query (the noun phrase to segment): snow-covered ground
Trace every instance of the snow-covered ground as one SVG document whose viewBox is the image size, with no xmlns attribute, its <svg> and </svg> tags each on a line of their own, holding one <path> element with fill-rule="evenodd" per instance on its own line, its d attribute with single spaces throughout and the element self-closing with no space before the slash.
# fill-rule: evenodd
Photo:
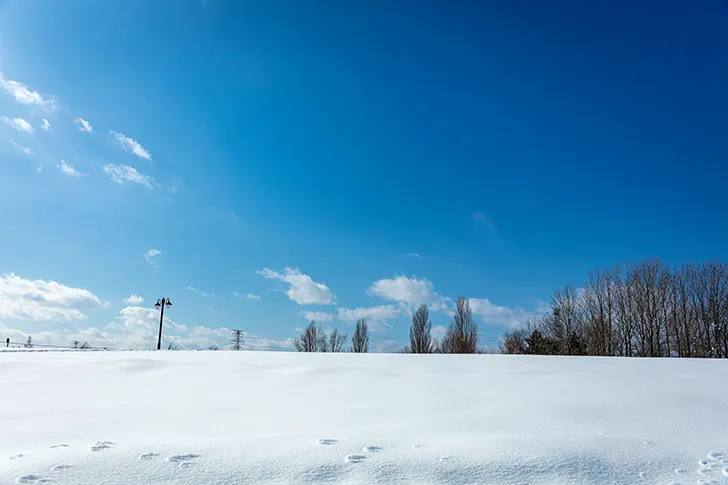
<svg viewBox="0 0 728 485">
<path fill-rule="evenodd" d="M 728 483 L 728 420 L 728 361 L 490 356 L 307 354 L 239 352 L 0 352 L 0 483 L 113 484 L 389 483 L 568 484 L 665 484 Z"/>
</svg>

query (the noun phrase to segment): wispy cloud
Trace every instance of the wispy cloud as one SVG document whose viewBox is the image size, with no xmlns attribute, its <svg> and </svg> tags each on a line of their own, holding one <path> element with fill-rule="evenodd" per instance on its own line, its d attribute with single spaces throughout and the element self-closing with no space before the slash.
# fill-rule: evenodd
<svg viewBox="0 0 728 485">
<path fill-rule="evenodd" d="M 50 131 L 49 130 L 51 126 L 50 122 L 47 119 L 43 118 L 41 128 L 46 131 Z"/>
<path fill-rule="evenodd" d="M 333 321 L 333 317 L 330 313 L 317 311 L 304 311 L 299 314 L 308 321 L 323 322 L 329 322 Z"/>
<path fill-rule="evenodd" d="M 120 146 L 125 150 L 134 154 L 140 158 L 151 161 L 152 158 L 150 154 L 147 150 L 143 148 L 141 144 L 135 140 L 121 133 L 111 130 L 109 133 Z"/>
<path fill-rule="evenodd" d="M 14 98 L 19 103 L 23 104 L 44 106 L 50 108 L 54 108 L 54 103 L 52 99 L 46 99 L 38 92 L 30 89 L 23 84 L 17 81 L 7 79 L 1 72 L 0 75 L 0 86 Z"/>
<path fill-rule="evenodd" d="M 24 153 L 28 155 L 35 155 L 35 151 L 34 153 L 30 148 L 24 147 L 15 142 L 14 140 L 3 137 L 0 137 L 0 140 L 6 142 L 14 148 L 19 151 Z"/>
<path fill-rule="evenodd" d="M 3 121 L 14 129 L 20 132 L 24 132 L 30 134 L 34 134 L 35 131 L 33 127 L 29 122 L 22 118 L 17 117 L 15 118 L 10 118 L 3 115 L 2 120 Z"/>
<path fill-rule="evenodd" d="M 149 250 L 144 254 L 144 256 L 146 261 L 150 264 L 154 266 L 156 266 L 156 262 L 152 259 L 155 257 L 163 253 L 162 252 L 162 251 L 158 249 L 154 248 Z"/>
<path fill-rule="evenodd" d="M 144 302 L 144 298 L 136 294 L 131 294 L 131 295 L 123 300 L 125 304 L 134 305 L 139 305 L 143 303 Z"/>
<path fill-rule="evenodd" d="M 190 285 L 186 286 L 187 290 L 197 294 L 201 296 L 206 297 L 210 296 L 214 297 L 217 296 L 213 293 L 210 293 L 204 292 Z"/>
<path fill-rule="evenodd" d="M 233 291 L 234 296 L 241 298 L 245 298 L 249 300 L 261 301 L 261 296 L 257 294 L 255 294 L 249 293 L 245 294 L 235 291 Z"/>
<path fill-rule="evenodd" d="M 286 293 L 290 299 L 300 305 L 317 304 L 334 304 L 335 296 L 328 286 L 322 283 L 315 282 L 309 275 L 303 274 L 297 269 L 287 267 L 281 272 L 277 272 L 266 268 L 256 272 L 267 279 L 275 279 L 287 283 L 289 287 Z"/>
<path fill-rule="evenodd" d="M 90 133 L 93 131 L 93 127 L 91 125 L 88 121 L 84 119 L 79 117 L 80 118 L 76 118 L 75 123 L 78 127 L 78 130 L 84 132 Z"/>
<path fill-rule="evenodd" d="M 140 174 L 135 168 L 127 165 L 120 165 L 108 164 L 103 167 L 104 171 L 110 175 L 112 180 L 117 183 L 120 184 L 127 182 L 139 184 L 151 189 L 153 186 L 153 179 L 148 176 Z"/>
<path fill-rule="evenodd" d="M 489 233 L 493 236 L 498 236 L 498 231 L 493 221 L 482 212 L 478 211 L 471 214 L 471 220 L 482 226 L 486 228 Z"/>
<path fill-rule="evenodd" d="M 68 164 L 63 160 L 61 160 L 58 166 L 59 169 L 64 175 L 76 177 L 81 177 L 83 174 L 74 168 L 72 165 Z"/>
</svg>

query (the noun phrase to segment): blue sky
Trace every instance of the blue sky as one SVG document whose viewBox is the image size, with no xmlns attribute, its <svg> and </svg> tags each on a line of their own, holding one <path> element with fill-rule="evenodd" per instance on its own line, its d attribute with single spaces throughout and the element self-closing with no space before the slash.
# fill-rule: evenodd
<svg viewBox="0 0 728 485">
<path fill-rule="evenodd" d="M 728 149 L 728 4 L 719 1 L 677 2 L 532 2 L 513 7 L 511 2 L 436 3 L 374 2 L 104 1 L 34 2 L 7 0 L 0 3 L 0 201 L 3 231 L 0 246 L 0 331 L 18 339 L 30 332 L 39 340 L 66 341 L 79 335 L 93 343 L 151 346 L 155 315 L 148 307 L 160 296 L 172 297 L 170 336 L 187 347 L 227 341 L 227 327 L 248 331 L 249 348 L 283 348 L 306 322 L 306 312 L 315 312 L 324 325 L 351 333 L 353 318 L 367 315 L 378 329 L 372 338 L 379 350 L 393 350 L 406 342 L 409 309 L 421 302 L 431 306 L 434 326 L 447 326 L 454 297 L 471 297 L 484 344 L 494 344 L 504 329 L 538 313 L 558 285 L 583 282 L 589 270 L 656 256 L 671 264 L 727 256 L 726 192 Z"/>
</svg>

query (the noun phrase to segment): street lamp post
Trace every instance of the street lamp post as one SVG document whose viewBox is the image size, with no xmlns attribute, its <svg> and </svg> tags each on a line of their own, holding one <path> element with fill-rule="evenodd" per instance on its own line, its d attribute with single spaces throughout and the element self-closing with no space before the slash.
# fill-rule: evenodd
<svg viewBox="0 0 728 485">
<path fill-rule="evenodd" d="M 161 309 L 158 340 L 157 350 L 161 350 L 162 330 L 165 306 L 168 308 L 172 306 L 171 302 L 169 298 L 162 298 L 161 301 L 159 298 L 154 306 L 158 309 Z"/>
</svg>

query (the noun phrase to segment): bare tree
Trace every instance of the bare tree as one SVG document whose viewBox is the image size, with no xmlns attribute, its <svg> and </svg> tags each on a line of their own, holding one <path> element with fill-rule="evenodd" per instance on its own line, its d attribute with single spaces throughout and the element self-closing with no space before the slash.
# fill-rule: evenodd
<svg viewBox="0 0 728 485">
<path fill-rule="evenodd" d="M 368 326 L 365 319 L 360 319 L 356 323 L 355 331 L 352 338 L 352 347 L 351 351 L 355 353 L 367 353 L 369 346 L 369 337 Z"/>
<path fill-rule="evenodd" d="M 326 336 L 321 327 L 316 325 L 315 321 L 311 321 L 307 327 L 303 331 L 294 341 L 294 345 L 297 351 L 302 352 L 315 352 L 326 351 L 328 346 Z"/>
<path fill-rule="evenodd" d="M 86 341 L 82 342 L 78 348 L 81 350 L 90 350 L 91 348 L 90 344 Z"/>
<path fill-rule="evenodd" d="M 514 329 L 506 331 L 499 344 L 500 351 L 504 354 L 526 354 L 527 350 L 526 339 L 529 333 L 524 329 Z"/>
<path fill-rule="evenodd" d="M 429 311 L 426 305 L 422 304 L 412 316 L 412 324 L 409 331 L 409 336 L 410 342 L 406 352 L 411 353 L 433 353 L 433 344 L 431 336 L 431 331 L 432 325 L 429 319 Z"/>
<path fill-rule="evenodd" d="M 244 341 L 242 338 L 243 336 L 243 331 L 235 328 L 232 332 L 232 338 L 230 341 L 231 346 L 231 350 L 237 351 L 241 351 L 243 347 Z"/>
<path fill-rule="evenodd" d="M 348 335 L 340 333 L 338 329 L 334 329 L 329 336 L 328 341 L 329 351 L 335 353 L 342 352 Z"/>
<path fill-rule="evenodd" d="M 78 349 L 81 343 L 79 340 L 74 340 L 72 343 L 72 348 L 74 349 Z"/>
<path fill-rule="evenodd" d="M 472 354 L 477 352 L 478 332 L 477 326 L 472 317 L 472 312 L 467 299 L 463 297 L 459 297 L 456 303 L 456 309 L 452 324 L 448 329 L 439 349 L 442 353 L 465 354 Z"/>
</svg>

